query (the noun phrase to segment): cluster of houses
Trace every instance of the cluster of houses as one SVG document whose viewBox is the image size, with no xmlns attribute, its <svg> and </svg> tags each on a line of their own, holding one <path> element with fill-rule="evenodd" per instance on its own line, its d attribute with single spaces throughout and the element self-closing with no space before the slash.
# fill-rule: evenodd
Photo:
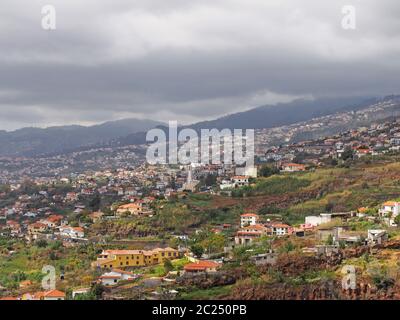
<svg viewBox="0 0 400 320">
<path fill-rule="evenodd" d="M 150 206 L 155 200 L 155 198 L 153 197 L 145 197 L 141 199 L 136 197 L 134 197 L 130 199 L 131 202 L 127 204 L 121 205 L 117 207 L 116 212 L 117 216 L 128 215 L 142 216 L 143 215 L 152 215 L 153 211 Z"/>
<path fill-rule="evenodd" d="M 386 229 L 371 229 L 364 231 L 353 231 L 347 226 L 346 222 L 353 218 L 370 220 L 375 222 L 378 219 L 389 227 L 398 226 L 395 222 L 396 217 L 400 215 L 400 202 L 392 201 L 387 201 L 381 205 L 377 217 L 364 214 L 367 208 L 360 208 L 356 211 L 345 212 L 323 213 L 318 215 L 305 217 L 305 222 L 298 227 L 293 227 L 281 222 L 271 222 L 261 223 L 258 215 L 254 213 L 245 213 L 240 216 L 240 227 L 236 234 L 234 241 L 235 245 L 248 245 L 253 243 L 255 239 L 258 239 L 264 236 L 275 236 L 280 237 L 294 234 L 298 236 L 304 236 L 306 232 L 311 232 L 315 234 L 317 240 L 325 242 L 331 240 L 332 244 L 340 245 L 338 243 L 351 244 L 357 243 L 371 245 L 379 245 L 385 242 L 388 238 L 388 233 Z M 335 222 L 331 227 L 330 222 Z"/>
<path fill-rule="evenodd" d="M 101 269 L 110 269 L 132 267 L 138 267 L 145 266 L 154 265 L 162 263 L 166 260 L 171 260 L 179 258 L 179 251 L 175 249 L 171 248 L 158 248 L 151 250 L 105 250 L 101 253 L 99 255 L 96 261 L 92 265 L 93 267 Z"/>
<path fill-rule="evenodd" d="M 63 240 L 71 240 L 78 239 L 82 240 L 85 236 L 85 232 L 83 227 L 75 227 L 69 226 L 67 221 L 63 215 L 50 214 L 47 216 L 34 222 L 30 222 L 29 220 L 22 221 L 21 223 L 14 220 L 7 220 L 5 224 L 0 229 L 0 234 L 8 234 L 14 237 L 23 238 L 28 241 L 33 241 L 41 239 L 56 240 L 56 239 Z"/>
<path fill-rule="evenodd" d="M 39 300 L 48 301 L 61 300 L 65 300 L 66 296 L 64 292 L 54 289 L 52 290 L 35 292 L 33 293 L 26 293 L 16 297 L 11 296 L 9 297 L 4 297 L 0 298 L 0 300 Z"/>
<path fill-rule="evenodd" d="M 279 237 L 293 234 L 294 228 L 288 225 L 281 222 L 274 222 L 260 223 L 259 215 L 252 213 L 245 213 L 240 216 L 240 228 L 237 232 L 235 238 L 235 245 L 245 245 L 253 243 L 254 239 L 257 239 L 263 236 L 277 236 Z"/>
<path fill-rule="evenodd" d="M 386 229 L 369 229 L 366 231 L 353 231 L 345 224 L 341 224 L 340 221 L 344 222 L 354 217 L 374 221 L 374 223 L 377 217 L 365 215 L 366 208 L 360 208 L 356 211 L 336 213 L 322 213 L 317 216 L 307 216 L 304 223 L 300 227 L 308 231 L 314 231 L 318 240 L 323 241 L 331 241 L 333 245 L 339 245 L 340 243 L 349 244 L 362 244 L 374 246 L 382 244 L 388 240 L 388 233 Z M 390 227 L 396 226 L 394 220 L 398 215 L 399 203 L 394 201 L 389 201 L 382 204 L 380 209 L 378 211 L 378 219 L 384 224 Z M 329 223 L 335 221 L 338 223 L 334 223 L 333 226 L 329 226 Z"/>
<path fill-rule="evenodd" d="M 324 160 L 330 158 L 337 159 L 341 159 L 346 150 L 350 150 L 354 158 L 359 158 L 369 155 L 378 155 L 400 150 L 400 122 L 391 120 L 387 121 L 372 121 L 376 119 L 376 114 L 385 115 L 385 108 L 393 108 L 391 98 L 386 101 L 373 105 L 367 109 L 354 112 L 335 113 L 335 114 L 318 117 L 308 121 L 280 127 L 257 130 L 256 137 L 256 154 L 263 161 L 272 161 L 280 163 L 293 161 L 300 154 L 302 158 L 302 163 L 309 165 L 322 165 Z M 325 137 L 325 131 L 327 127 L 337 128 L 342 126 L 347 123 L 348 127 L 353 127 L 357 122 L 361 125 L 356 129 L 352 129 L 338 133 L 329 137 Z M 298 142 L 291 141 L 299 141 L 298 136 L 307 136 L 308 132 L 310 136 L 319 137 L 324 137 L 311 140 L 305 140 Z M 370 119 L 372 123 L 368 126 L 362 126 L 366 119 Z M 388 117 L 394 115 L 387 113 Z M 397 97 L 395 103 L 399 103 Z"/>
</svg>

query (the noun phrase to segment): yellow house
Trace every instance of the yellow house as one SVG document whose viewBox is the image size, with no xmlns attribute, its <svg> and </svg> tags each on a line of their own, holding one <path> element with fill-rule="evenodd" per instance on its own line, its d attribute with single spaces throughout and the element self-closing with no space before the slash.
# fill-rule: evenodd
<svg viewBox="0 0 400 320">
<path fill-rule="evenodd" d="M 130 267 L 138 267 L 158 264 L 163 263 L 166 259 L 170 260 L 177 259 L 179 256 L 178 251 L 172 248 L 158 248 L 150 251 L 144 250 L 105 250 L 101 253 L 97 259 L 92 265 L 94 267 L 99 267 L 103 269 L 108 269 Z"/>
<path fill-rule="evenodd" d="M 131 215 L 138 215 L 136 216 L 144 215 L 148 215 L 153 213 L 151 209 L 145 204 L 142 202 L 138 203 L 131 203 L 119 206 L 116 211 L 117 215 L 123 215 L 127 213 Z"/>
</svg>

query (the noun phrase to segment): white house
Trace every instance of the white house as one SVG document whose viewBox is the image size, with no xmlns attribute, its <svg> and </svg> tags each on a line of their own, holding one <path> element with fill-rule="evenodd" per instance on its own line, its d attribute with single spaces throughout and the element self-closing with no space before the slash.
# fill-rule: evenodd
<svg viewBox="0 0 400 320">
<path fill-rule="evenodd" d="M 60 235 L 63 236 L 73 238 L 84 238 L 84 229 L 81 227 L 62 226 L 60 228 L 59 226 Z"/>
<path fill-rule="evenodd" d="M 272 235 L 279 236 L 283 236 L 292 234 L 294 230 L 294 228 L 286 224 L 280 223 L 272 223 L 268 226 L 271 228 Z"/>
<path fill-rule="evenodd" d="M 106 273 L 99 277 L 100 282 L 104 285 L 109 286 L 115 285 L 119 282 L 124 280 L 126 281 L 130 281 L 135 280 L 139 276 L 131 272 L 125 271 L 118 269 L 114 269 L 113 271 Z"/>
<path fill-rule="evenodd" d="M 295 172 L 304 171 L 306 170 L 305 165 L 301 164 L 291 163 L 287 163 L 282 165 L 282 171 L 287 172 Z"/>
<path fill-rule="evenodd" d="M 400 202 L 392 201 L 388 201 L 384 203 L 379 211 L 380 215 L 388 225 L 392 226 L 396 226 L 395 219 L 400 213 Z"/>
<path fill-rule="evenodd" d="M 236 168 L 235 173 L 236 175 L 241 176 L 246 176 L 250 177 L 257 178 L 257 167 L 255 166 L 245 166 L 247 167 L 242 167 Z"/>
<path fill-rule="evenodd" d="M 240 221 L 241 228 L 246 227 L 244 226 L 255 225 L 258 223 L 259 217 L 257 214 L 249 213 L 245 213 L 240 216 L 241 222 Z"/>
<path fill-rule="evenodd" d="M 323 213 L 318 216 L 308 216 L 305 218 L 305 222 L 306 226 L 308 224 L 314 226 L 318 226 L 325 223 L 329 223 L 331 221 L 332 217 L 332 215 L 327 213 Z"/>
<path fill-rule="evenodd" d="M 90 292 L 90 288 L 77 288 L 79 289 L 74 289 L 72 292 L 72 297 L 74 300 L 76 296 L 87 294 Z"/>
<path fill-rule="evenodd" d="M 368 230 L 368 234 L 367 238 L 368 244 L 373 245 L 379 244 L 377 245 L 379 245 L 386 241 L 388 239 L 388 235 L 386 230 L 382 229 L 377 229 L 379 230 Z"/>
<path fill-rule="evenodd" d="M 232 182 L 235 188 L 236 187 L 247 186 L 249 183 L 249 177 L 247 176 L 233 176 L 232 178 Z"/>
<path fill-rule="evenodd" d="M 235 187 L 231 180 L 222 180 L 220 186 L 219 186 L 221 190 L 230 189 L 234 188 Z"/>
</svg>

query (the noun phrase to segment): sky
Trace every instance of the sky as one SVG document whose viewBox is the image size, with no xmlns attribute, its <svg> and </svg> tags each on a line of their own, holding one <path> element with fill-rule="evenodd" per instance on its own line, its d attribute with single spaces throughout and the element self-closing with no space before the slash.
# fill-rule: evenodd
<svg viewBox="0 0 400 320">
<path fill-rule="evenodd" d="M 383 95 L 400 93 L 400 7 L 397 0 L 335 0 L 329 1 L 311 0 L 64 0 L 2 0 L 0 4 L 0 130 L 12 130 L 27 126 L 43 127 L 73 123 L 87 125 L 111 120 L 134 117 L 165 121 L 176 120 L 182 123 L 194 122 L 263 105 L 290 101 L 301 98 L 311 99 L 323 96 Z M 53 5 L 56 13 L 56 30 L 44 30 L 42 26 L 42 9 L 43 5 Z M 341 22 L 345 15 L 342 11 L 345 4 L 355 7 L 355 29 L 344 29 Z"/>
</svg>

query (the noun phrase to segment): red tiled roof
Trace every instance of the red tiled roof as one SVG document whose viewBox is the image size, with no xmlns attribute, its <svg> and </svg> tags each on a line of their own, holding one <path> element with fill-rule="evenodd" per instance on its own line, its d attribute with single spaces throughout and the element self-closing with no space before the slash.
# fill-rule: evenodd
<svg viewBox="0 0 400 320">
<path fill-rule="evenodd" d="M 249 213 L 244 213 L 246 214 L 242 214 L 241 217 L 258 217 L 258 215 L 257 214 Z"/>
<path fill-rule="evenodd" d="M 44 297 L 65 297 L 65 293 L 55 289 L 56 290 L 52 290 L 44 292 Z"/>
<path fill-rule="evenodd" d="M 220 264 L 215 262 L 206 260 L 202 260 L 197 262 L 188 264 L 184 266 L 184 270 L 189 271 L 201 270 L 205 270 L 211 268 L 217 268 L 221 265 Z"/>
</svg>

